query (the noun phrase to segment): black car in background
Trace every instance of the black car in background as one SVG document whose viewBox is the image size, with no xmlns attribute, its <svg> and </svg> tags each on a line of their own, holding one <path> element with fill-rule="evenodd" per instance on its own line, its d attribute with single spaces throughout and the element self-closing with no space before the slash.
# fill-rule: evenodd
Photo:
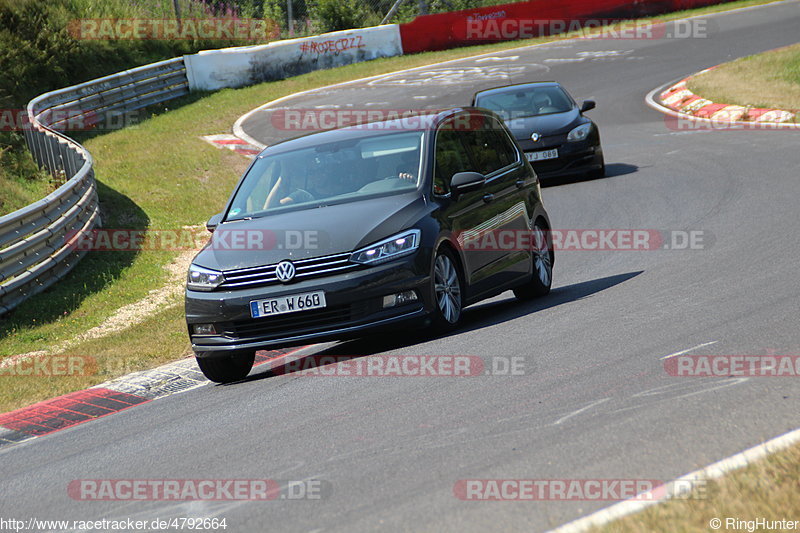
<svg viewBox="0 0 800 533">
<path fill-rule="evenodd" d="M 598 126 L 582 113 L 595 108 L 594 100 L 587 100 L 579 107 L 566 90 L 555 81 L 516 84 L 479 91 L 474 95 L 472 105 L 494 111 L 501 116 L 524 151 L 527 158 L 541 179 L 579 175 L 598 178 L 605 176 L 605 166 Z"/>
<path fill-rule="evenodd" d="M 243 379 L 251 369 L 257 349 L 347 338 L 411 321 L 447 330 L 458 325 L 464 307 L 512 288 L 518 298 L 529 298 L 549 293 L 554 257 L 549 241 L 550 220 L 542 204 L 538 178 L 498 116 L 489 111 L 463 107 L 424 117 L 411 126 L 407 121 L 387 121 L 312 134 L 270 146 L 257 157 L 241 179 L 223 212 L 209 220 L 212 240 L 194 259 L 188 273 L 185 310 L 190 338 L 201 370 L 211 381 L 226 382 Z"/>
</svg>

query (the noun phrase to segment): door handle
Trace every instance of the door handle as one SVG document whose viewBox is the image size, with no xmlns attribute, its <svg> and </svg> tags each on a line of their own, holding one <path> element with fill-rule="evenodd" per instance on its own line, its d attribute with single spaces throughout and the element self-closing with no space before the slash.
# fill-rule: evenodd
<svg viewBox="0 0 800 533">
<path fill-rule="evenodd" d="M 485 203 L 489 203 L 494 200 L 494 195 L 490 193 L 483 195 L 483 200 Z"/>
<path fill-rule="evenodd" d="M 516 181 L 515 184 L 517 187 L 518 188 L 524 188 L 526 184 L 526 182 L 524 179 L 520 179 Z"/>
</svg>

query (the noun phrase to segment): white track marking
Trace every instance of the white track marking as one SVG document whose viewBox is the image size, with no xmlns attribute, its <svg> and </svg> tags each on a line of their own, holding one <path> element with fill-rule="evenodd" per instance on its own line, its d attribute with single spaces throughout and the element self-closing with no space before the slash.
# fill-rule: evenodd
<svg viewBox="0 0 800 533">
<path fill-rule="evenodd" d="M 526 66 L 498 65 L 500 66 L 467 66 L 460 68 L 438 68 L 420 72 L 417 76 L 397 77 L 393 75 L 368 82 L 372 86 L 417 86 L 429 84 L 441 85 L 472 84 L 479 82 L 502 80 L 508 79 L 515 75 L 522 75 L 526 70 Z M 527 67 L 539 67 L 548 71 L 548 66 L 530 63 Z"/>
<path fill-rule="evenodd" d="M 675 396 L 662 398 L 649 403 L 644 403 L 627 407 L 616 409 L 609 413 L 620 413 L 650 406 L 660 402 L 677 400 L 694 396 L 738 385 L 747 381 L 751 378 L 745 377 L 742 378 L 737 378 L 718 384 L 709 383 L 710 386 L 695 391 L 689 392 Z"/>
<path fill-rule="evenodd" d="M 715 344 L 719 341 L 711 341 L 709 342 L 703 343 L 681 351 L 676 352 L 660 358 L 660 360 L 665 360 L 674 357 L 682 355 L 703 347 Z"/>
<path fill-rule="evenodd" d="M 518 60 L 520 56 L 510 56 L 506 57 L 492 56 L 484 58 L 474 61 L 477 63 L 488 62 L 493 61 L 491 62 L 506 61 L 514 61 Z"/>
<path fill-rule="evenodd" d="M 567 63 L 582 62 L 586 60 L 586 57 L 580 57 L 576 58 L 549 58 L 544 60 L 545 63 Z"/>
<path fill-rule="evenodd" d="M 567 420 L 596 406 L 609 400 L 611 398 L 605 398 L 594 402 L 584 407 L 570 413 L 557 420 L 553 425 L 558 425 Z"/>
<path fill-rule="evenodd" d="M 346 81 L 295 93 L 273 100 L 255 108 L 238 118 L 232 128 L 233 134 L 251 144 L 263 149 L 267 146 L 246 134 L 240 125 L 255 113 L 290 99 L 312 93 L 350 85 L 407 72 L 425 69 L 436 66 L 500 55 L 502 53 L 517 52 L 544 47 L 559 49 L 567 48 L 572 45 L 584 41 L 580 38 L 557 40 L 544 43 L 539 43 L 506 49 L 501 52 L 491 52 L 449 60 L 372 76 Z M 721 15 L 751 10 L 781 3 L 791 3 L 792 0 L 780 0 L 757 6 L 750 6 L 727 10 L 716 13 L 698 15 L 675 20 L 690 20 L 696 18 L 706 18 L 717 15 Z"/>
<path fill-rule="evenodd" d="M 639 512 L 650 506 L 666 501 L 674 493 L 677 486 L 685 486 L 689 483 L 701 480 L 708 480 L 720 478 L 726 474 L 746 466 L 769 455 L 785 449 L 800 441 L 800 429 L 796 429 L 712 464 L 704 468 L 687 474 L 651 491 L 655 496 L 649 501 L 645 495 L 639 495 L 635 498 L 623 501 L 551 530 L 549 533 L 580 533 L 594 527 L 600 527 L 620 518 Z"/>
</svg>

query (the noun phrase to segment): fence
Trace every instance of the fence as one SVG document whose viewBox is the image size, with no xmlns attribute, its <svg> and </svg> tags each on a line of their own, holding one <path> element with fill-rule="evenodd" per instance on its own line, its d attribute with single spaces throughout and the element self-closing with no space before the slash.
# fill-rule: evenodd
<svg viewBox="0 0 800 533">
<path fill-rule="evenodd" d="M 31 295 L 38 293 L 62 278 L 75 266 L 82 254 L 69 244 L 69 236 L 81 230 L 88 230 L 101 224 L 92 157 L 85 148 L 59 131 L 67 129 L 74 123 L 103 127 L 116 117 L 147 106 L 188 94 L 189 88 L 183 58 L 176 58 L 122 72 L 41 95 L 28 103 L 25 136 L 29 148 L 39 166 L 46 169 L 57 179 L 66 180 L 64 184 L 44 198 L 15 212 L 0 217 L 0 315 L 10 311 Z"/>
</svg>

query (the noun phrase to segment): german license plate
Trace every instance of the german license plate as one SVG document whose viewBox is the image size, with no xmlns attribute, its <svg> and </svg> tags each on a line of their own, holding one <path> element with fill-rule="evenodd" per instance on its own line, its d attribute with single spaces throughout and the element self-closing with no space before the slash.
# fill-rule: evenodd
<svg viewBox="0 0 800 533">
<path fill-rule="evenodd" d="M 552 149 L 550 150 L 541 151 L 535 152 L 530 152 L 526 153 L 528 161 L 540 161 L 554 159 L 558 158 L 558 149 Z"/>
<path fill-rule="evenodd" d="M 307 293 L 297 294 L 274 298 L 250 301 L 251 316 L 254 318 L 259 318 L 327 307 L 326 303 L 324 291 L 317 291 Z"/>
</svg>

